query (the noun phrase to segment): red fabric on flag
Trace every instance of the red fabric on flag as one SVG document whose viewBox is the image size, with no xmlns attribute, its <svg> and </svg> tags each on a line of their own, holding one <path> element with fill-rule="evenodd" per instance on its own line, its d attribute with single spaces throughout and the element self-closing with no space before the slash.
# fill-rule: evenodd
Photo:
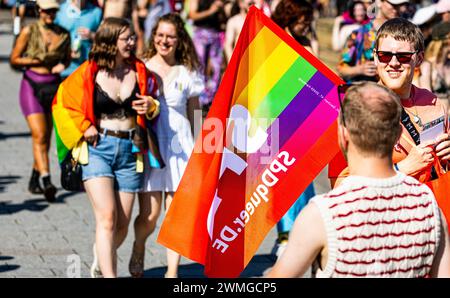
<svg viewBox="0 0 450 298">
<path fill-rule="evenodd" d="M 170 209 L 167 214 L 158 237 L 158 242 L 199 263 L 205 264 L 208 247 L 210 242 L 206 223 L 208 214 L 217 186 L 218 179 L 222 156 L 223 143 L 216 145 L 217 150 L 211 153 L 203 150 L 204 137 L 215 129 L 202 126 L 201 135 L 197 139 L 186 169 L 175 195 Z M 243 88 L 236 80 L 239 62 L 249 44 L 263 26 L 260 22 L 251 22 L 247 19 L 241 32 L 241 37 L 237 44 L 230 62 L 225 73 L 205 122 L 209 119 L 219 119 L 224 128 L 232 104 L 231 100 L 235 88 Z"/>
<path fill-rule="evenodd" d="M 252 6 L 249 12 L 233 54 L 200 135 L 196 142 L 193 152 L 158 237 L 158 242 L 188 258 L 205 265 L 205 274 L 210 277 L 237 277 L 252 258 L 266 235 L 320 171 L 338 152 L 336 121 L 309 147 L 288 172 L 280 172 L 278 184 L 272 187 L 267 196 L 268 202 L 262 201 L 245 227 L 240 229 L 236 219 L 246 207 L 249 199 L 256 187 L 261 184 L 261 175 L 246 168 L 239 175 L 227 168 L 219 179 L 223 154 L 223 146 L 231 136 L 229 132 L 222 131 L 215 146 L 216 152 L 205 151 L 205 144 L 209 143 L 215 127 L 206 125 L 209 119 L 214 119 L 225 129 L 231 108 L 248 83 L 238 80 L 238 72 L 247 74 L 249 65 L 240 62 L 248 57 L 247 48 L 261 29 L 265 26 L 290 47 L 297 52 L 335 85 L 343 82 L 338 77 L 284 31 L 276 25 L 259 10 Z M 216 196 L 221 199 L 219 208 L 213 217 L 214 221 L 210 237 L 207 226 L 209 212 Z M 221 235 L 232 237 L 225 252 L 221 252 L 215 245 Z M 287 148 L 292 149 L 296 147 L 296 142 L 288 140 L 280 149 Z M 239 157 L 247 162 L 246 155 L 238 153 Z"/>
</svg>

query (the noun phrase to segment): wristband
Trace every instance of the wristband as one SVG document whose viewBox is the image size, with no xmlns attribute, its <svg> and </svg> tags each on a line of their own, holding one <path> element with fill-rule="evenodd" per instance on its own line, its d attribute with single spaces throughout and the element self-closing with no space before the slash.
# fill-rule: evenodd
<svg viewBox="0 0 450 298">
<path fill-rule="evenodd" d="M 147 111 L 146 115 L 145 113 L 147 119 L 150 120 L 154 119 L 158 114 L 159 116 L 160 110 L 160 103 L 159 101 L 155 99 L 154 102 L 154 107 L 151 111 Z"/>
</svg>

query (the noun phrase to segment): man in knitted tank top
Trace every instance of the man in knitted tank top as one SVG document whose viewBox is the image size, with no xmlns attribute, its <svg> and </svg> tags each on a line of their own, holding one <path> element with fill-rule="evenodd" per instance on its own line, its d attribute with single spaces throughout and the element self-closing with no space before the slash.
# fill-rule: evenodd
<svg viewBox="0 0 450 298">
<path fill-rule="evenodd" d="M 316 196 L 296 219 L 287 248 L 268 275 L 270 277 L 300 277 L 316 260 L 319 267 L 316 276 L 323 277 L 450 277 L 450 243 L 446 222 L 430 189 L 413 178 L 394 170 L 392 159 L 393 149 L 402 131 L 400 124 L 401 107 L 399 97 L 387 88 L 371 82 L 366 82 L 349 88 L 344 98 L 339 118 L 338 135 L 339 143 L 348 163 L 350 175 L 335 189 L 324 195 Z"/>
</svg>

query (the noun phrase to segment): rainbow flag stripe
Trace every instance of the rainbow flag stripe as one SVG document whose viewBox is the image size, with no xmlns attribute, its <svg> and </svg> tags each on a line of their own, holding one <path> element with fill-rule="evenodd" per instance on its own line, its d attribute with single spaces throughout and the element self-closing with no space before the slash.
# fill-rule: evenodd
<svg viewBox="0 0 450 298">
<path fill-rule="evenodd" d="M 256 8 L 251 7 L 231 60 L 218 91 L 187 168 L 159 234 L 158 241 L 164 245 L 195 261 L 205 264 L 205 273 L 211 277 L 235 277 L 239 275 L 254 255 L 265 236 L 338 151 L 336 121 L 339 109 L 336 85 L 343 83 L 340 78 Z M 223 148 L 233 151 L 229 128 L 223 131 L 222 142 L 217 142 L 215 152 L 201 150 L 212 132 L 207 119 L 219 119 L 224 128 L 230 127 L 229 115 L 232 107 L 238 105 L 245 107 L 252 118 L 246 142 L 252 142 L 251 136 L 262 131 L 268 136 L 256 152 L 237 153 L 232 163 L 243 166 L 240 170 L 223 170 L 224 164 L 228 163 L 226 153 L 222 154 Z M 264 182 L 262 178 L 282 151 L 287 152 L 295 161 L 288 170 L 277 173 L 277 182 L 273 184 L 263 200 L 254 195 Z"/>
<path fill-rule="evenodd" d="M 83 135 L 83 132 L 93 123 L 95 123 L 93 112 L 93 104 L 92 100 L 94 76 L 96 69 L 92 64 L 85 62 L 73 73 L 61 83 L 52 105 L 52 114 L 55 131 L 58 159 L 61 164 L 67 154 L 77 143 Z"/>
</svg>

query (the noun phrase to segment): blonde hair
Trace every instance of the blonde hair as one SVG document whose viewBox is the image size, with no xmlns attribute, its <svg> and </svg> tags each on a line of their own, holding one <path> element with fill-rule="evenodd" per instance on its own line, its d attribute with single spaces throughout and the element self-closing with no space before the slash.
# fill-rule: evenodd
<svg viewBox="0 0 450 298">
<path fill-rule="evenodd" d="M 375 44 L 375 49 L 377 50 L 381 39 L 389 36 L 399 41 L 405 41 L 409 42 L 413 44 L 415 50 L 420 52 L 424 51 L 424 37 L 419 27 L 415 25 L 409 21 L 403 18 L 395 18 L 385 22 L 379 29 L 377 33 Z"/>
<path fill-rule="evenodd" d="M 352 141 L 362 154 L 370 155 L 374 155 L 378 157 L 385 157 L 391 155 L 393 148 L 397 141 L 402 131 L 400 119 L 402 109 L 399 97 L 394 92 L 387 88 L 372 82 L 361 82 L 349 88 L 343 100 L 340 119 L 342 124 L 342 115 L 345 120 L 345 125 L 350 135 Z"/>
</svg>

